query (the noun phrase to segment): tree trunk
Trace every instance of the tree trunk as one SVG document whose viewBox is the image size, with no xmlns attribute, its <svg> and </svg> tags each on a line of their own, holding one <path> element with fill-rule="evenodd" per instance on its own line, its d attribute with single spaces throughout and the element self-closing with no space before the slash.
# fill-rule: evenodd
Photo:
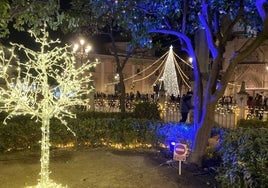
<svg viewBox="0 0 268 188">
<path fill-rule="evenodd" d="M 214 102 L 207 105 L 206 110 L 204 113 L 203 117 L 200 122 L 199 122 L 197 127 L 198 127 L 195 133 L 195 137 L 193 141 L 193 149 L 188 160 L 191 164 L 192 163 L 196 164 L 200 166 L 202 163 L 202 159 L 203 157 L 206 153 L 206 151 L 208 143 L 208 139 L 210 138 L 210 134 L 212 129 L 214 125 L 215 106 L 215 102 Z"/>
<path fill-rule="evenodd" d="M 125 86 L 124 82 L 123 73 L 121 69 L 118 73 L 119 75 L 120 80 L 119 84 L 119 88 L 120 92 L 119 92 L 120 108 L 122 113 L 124 113 L 126 111 L 125 104 Z"/>
<path fill-rule="evenodd" d="M 42 121 L 42 125 L 41 129 L 42 133 L 41 144 L 41 156 L 40 163 L 41 161 L 40 183 L 41 187 L 45 187 L 45 185 L 47 185 L 49 181 L 49 176 L 50 172 L 49 171 L 49 150 L 50 146 L 49 139 L 49 132 L 50 122 L 49 118 L 43 118 Z"/>
</svg>

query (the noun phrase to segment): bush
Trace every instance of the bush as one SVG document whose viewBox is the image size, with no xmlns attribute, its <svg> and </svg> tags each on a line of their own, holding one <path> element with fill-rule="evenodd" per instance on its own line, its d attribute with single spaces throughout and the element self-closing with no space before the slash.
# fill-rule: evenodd
<svg viewBox="0 0 268 188">
<path fill-rule="evenodd" d="M 107 145 L 109 146 L 119 144 L 123 146 L 127 146 L 135 144 L 154 144 L 155 140 L 155 136 L 154 127 L 148 120 L 141 120 L 130 118 L 125 119 L 109 118 L 100 118 L 98 119 L 87 119 L 79 122 L 79 124 L 73 120 L 69 122 L 69 125 L 73 131 L 77 134 L 77 142 L 79 145 L 100 146 Z"/>
<path fill-rule="evenodd" d="M 253 129 L 245 128 L 240 128 L 228 131 L 224 135 L 221 145 L 219 153 L 222 157 L 222 164 L 218 171 L 219 172 L 218 179 L 223 187 L 256 187 L 261 188 L 267 187 L 268 183 L 268 129 L 264 128 L 257 128 Z"/>
<path fill-rule="evenodd" d="M 158 104 L 154 102 L 144 101 L 145 102 L 140 102 L 135 104 L 133 113 L 135 118 L 143 119 L 154 120 L 160 120 L 160 113 Z"/>
<path fill-rule="evenodd" d="M 130 112 L 123 112 L 125 113 L 117 112 L 101 112 L 85 111 L 74 111 L 74 112 L 76 115 L 77 119 L 82 120 L 92 118 L 98 119 L 99 118 L 117 118 L 121 119 L 128 118 L 132 118 L 134 117 L 134 113 Z"/>
<path fill-rule="evenodd" d="M 165 123 L 161 121 L 157 121 L 145 119 L 131 118 L 133 114 L 129 113 L 121 114 L 123 113 L 112 113 L 78 112 L 76 118 L 73 119 L 69 118 L 66 119 L 68 127 L 76 134 L 74 136 L 59 120 L 51 119 L 50 124 L 50 139 L 51 147 L 54 148 L 61 146 L 67 146 L 67 144 L 73 144 L 76 146 L 85 146 L 96 147 L 103 146 L 114 147 L 116 144 L 126 148 L 134 147 L 138 148 L 152 146 L 150 147 L 156 146 L 159 144 L 167 146 L 170 144 L 170 141 L 175 141 L 185 143 L 187 143 L 190 147 L 193 136 L 193 128 L 190 124 L 186 125 L 178 123 Z M 9 120 L 7 125 L 0 124 L 0 150 L 2 151 L 35 148 L 40 148 L 41 131 L 41 127 L 40 123 L 37 123 L 28 116 L 18 116 L 13 119 Z"/>
<path fill-rule="evenodd" d="M 118 144 L 127 147 L 133 145 L 130 147 L 143 147 L 147 144 L 155 145 L 155 125 L 148 120 L 143 120 L 131 118 L 124 118 L 126 119 L 118 118 L 94 118 L 86 116 L 87 113 L 78 114 L 79 118 L 73 119 L 67 118 L 68 127 L 76 134 L 74 136 L 59 120 L 51 119 L 50 124 L 50 142 L 52 148 L 66 145 L 71 143 L 76 145 L 96 147 L 99 146 L 109 146 Z M 7 125 L 0 123 L 0 151 L 22 150 L 40 148 L 41 132 L 41 124 L 36 122 L 25 116 L 18 116 L 13 119 L 9 120 Z"/>
<path fill-rule="evenodd" d="M 39 140 L 42 138 L 41 137 L 40 125 L 33 121 L 28 121 L 27 123 L 24 121 L 20 122 L 20 121 L 17 122 L 11 121 L 7 123 L 9 124 L 0 124 L 0 151 L 5 151 L 20 150 L 31 149 L 35 148 L 40 145 L 39 144 Z"/>
<path fill-rule="evenodd" d="M 264 127 L 268 128 L 268 121 L 262 121 L 258 119 L 253 119 L 245 120 L 247 119 L 242 119 L 238 121 L 237 126 L 237 127 L 252 128 L 260 128 Z"/>
</svg>

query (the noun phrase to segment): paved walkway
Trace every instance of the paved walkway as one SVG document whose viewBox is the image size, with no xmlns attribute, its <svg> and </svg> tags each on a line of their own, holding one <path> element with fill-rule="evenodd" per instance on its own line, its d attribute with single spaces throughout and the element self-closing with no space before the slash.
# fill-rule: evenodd
<svg viewBox="0 0 268 188">
<path fill-rule="evenodd" d="M 191 188 L 212 187 L 205 177 L 199 176 L 195 176 L 193 172 L 186 166 L 183 167 L 181 176 L 179 176 L 176 169 L 166 164 L 161 165 L 161 161 L 155 154 L 128 152 L 121 152 L 102 149 L 86 149 L 88 150 L 70 151 L 66 151 L 56 150 L 51 152 L 51 158 L 50 169 L 52 172 L 50 176 L 52 180 L 63 185 L 67 185 L 70 188 L 164 188 Z M 0 188 L 18 188 L 26 186 L 32 186 L 37 184 L 38 175 L 40 171 L 39 154 L 35 153 L 15 153 L 11 154 L 0 154 Z"/>
</svg>

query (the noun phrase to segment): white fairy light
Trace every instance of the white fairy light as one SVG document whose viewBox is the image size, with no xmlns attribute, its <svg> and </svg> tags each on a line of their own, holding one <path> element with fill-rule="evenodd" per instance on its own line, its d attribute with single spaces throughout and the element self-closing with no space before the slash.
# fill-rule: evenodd
<svg viewBox="0 0 268 188">
<path fill-rule="evenodd" d="M 81 39 L 80 42 L 81 45 L 84 45 L 85 44 L 85 40 L 83 39 Z"/>
<path fill-rule="evenodd" d="M 58 40 L 54 41 L 48 41 L 48 34 L 44 28 L 42 31 L 43 37 L 39 38 L 32 32 L 30 32 L 35 39 L 36 42 L 41 46 L 39 51 L 34 51 L 22 45 L 16 44 L 12 44 L 12 46 L 22 50 L 29 59 L 25 62 L 21 62 L 17 60 L 18 68 L 15 76 L 10 74 L 11 70 L 0 71 L 0 76 L 5 82 L 4 86 L 0 86 L 0 112 L 5 111 L 9 113 L 4 122 L 15 116 L 29 114 L 42 124 L 41 129 L 42 135 L 41 142 L 41 167 L 40 178 L 36 187 L 41 188 L 62 187 L 61 185 L 53 182 L 49 177 L 49 147 L 50 149 L 49 135 L 50 119 L 54 117 L 60 120 L 67 128 L 70 131 L 75 135 L 75 133 L 69 128 L 64 119 L 66 117 L 74 118 L 76 116 L 70 110 L 70 106 L 83 105 L 86 101 L 81 97 L 88 93 L 89 88 L 83 88 L 83 86 L 91 80 L 91 74 L 83 74 L 91 68 L 96 63 L 87 63 L 83 64 L 79 67 L 74 66 L 75 62 L 74 54 L 70 50 L 70 46 L 60 47 L 55 47 L 51 49 L 50 46 L 56 46 L 59 42 Z M 4 51 L 0 56 L 0 67 L 10 69 L 15 57 L 14 48 L 12 48 L 8 55 L 3 55 Z M 53 86 L 49 84 L 49 79 L 53 79 L 57 84 Z M 60 94 L 55 97 L 55 90 L 57 90 Z"/>
<path fill-rule="evenodd" d="M 189 62 L 192 63 L 193 59 L 192 57 L 189 57 Z"/>
</svg>

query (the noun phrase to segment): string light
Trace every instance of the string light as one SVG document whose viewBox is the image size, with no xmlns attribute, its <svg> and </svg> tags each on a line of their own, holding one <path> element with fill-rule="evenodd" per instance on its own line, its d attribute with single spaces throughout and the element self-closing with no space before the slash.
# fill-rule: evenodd
<svg viewBox="0 0 268 188">
<path fill-rule="evenodd" d="M 40 45 L 39 51 L 32 50 L 22 45 L 12 43 L 12 49 L 10 49 L 9 55 L 5 55 L 2 49 L 0 57 L 0 68 L 1 66 L 0 77 L 4 80 L 5 85 L 0 87 L 0 111 L 9 112 L 3 123 L 7 124 L 7 120 L 15 116 L 29 114 L 42 124 L 41 127 L 42 136 L 41 141 L 41 167 L 40 178 L 36 187 L 41 188 L 59 188 L 63 186 L 52 181 L 49 177 L 50 173 L 49 169 L 50 127 L 50 119 L 55 118 L 60 120 L 62 124 L 66 126 L 67 130 L 75 134 L 68 126 L 65 117 L 75 118 L 75 114 L 70 111 L 72 106 L 85 104 L 82 96 L 86 95 L 92 90 L 84 87 L 91 79 L 91 74 L 84 74 L 96 63 L 85 63 L 78 67 L 74 66 L 76 65 L 74 55 L 69 46 L 51 48 L 51 46 L 56 46 L 61 42 L 58 40 L 52 41 L 48 41 L 48 33 L 45 28 L 41 30 L 43 36 L 39 37 L 30 31 L 31 36 L 35 38 L 35 42 Z M 23 51 L 28 59 L 26 62 L 22 62 L 15 58 L 15 48 Z M 8 70 L 14 62 L 17 62 L 18 68 L 15 75 L 11 75 L 12 70 Z M 50 85 L 50 80 L 54 80 L 54 85 Z M 56 97 L 55 91 L 59 92 Z"/>
<path fill-rule="evenodd" d="M 144 69 L 137 73 L 131 76 L 124 79 L 124 82 L 128 80 L 133 79 L 132 83 L 138 82 L 147 79 L 152 76 L 155 75 L 154 73 L 159 70 L 159 74 L 153 83 L 152 86 L 156 84 L 160 79 L 165 80 L 164 86 L 167 91 L 167 94 L 171 95 L 172 93 L 175 95 L 180 92 L 177 86 L 173 87 L 169 85 L 178 83 L 177 78 L 176 70 L 178 71 L 179 75 L 179 77 L 185 85 L 189 88 L 190 88 L 189 82 L 189 78 L 187 76 L 183 71 L 176 59 L 177 58 L 183 63 L 191 68 L 193 68 L 192 62 L 192 58 L 189 58 L 189 61 L 186 61 L 180 57 L 175 53 L 174 52 L 172 47 L 170 47 L 170 50 L 163 55 L 153 63 Z M 144 76 L 140 78 L 136 79 L 133 78 L 140 76 L 143 73 L 150 70 L 152 71 Z M 118 81 L 113 82 L 109 83 L 108 84 L 107 82 L 106 87 L 111 86 L 118 83 Z M 153 66 L 158 65 L 156 64 L 160 64 L 157 67 L 152 70 Z M 165 74 L 167 78 L 165 79 L 164 78 L 163 74 Z M 167 71 L 166 69 L 167 66 Z"/>
</svg>

